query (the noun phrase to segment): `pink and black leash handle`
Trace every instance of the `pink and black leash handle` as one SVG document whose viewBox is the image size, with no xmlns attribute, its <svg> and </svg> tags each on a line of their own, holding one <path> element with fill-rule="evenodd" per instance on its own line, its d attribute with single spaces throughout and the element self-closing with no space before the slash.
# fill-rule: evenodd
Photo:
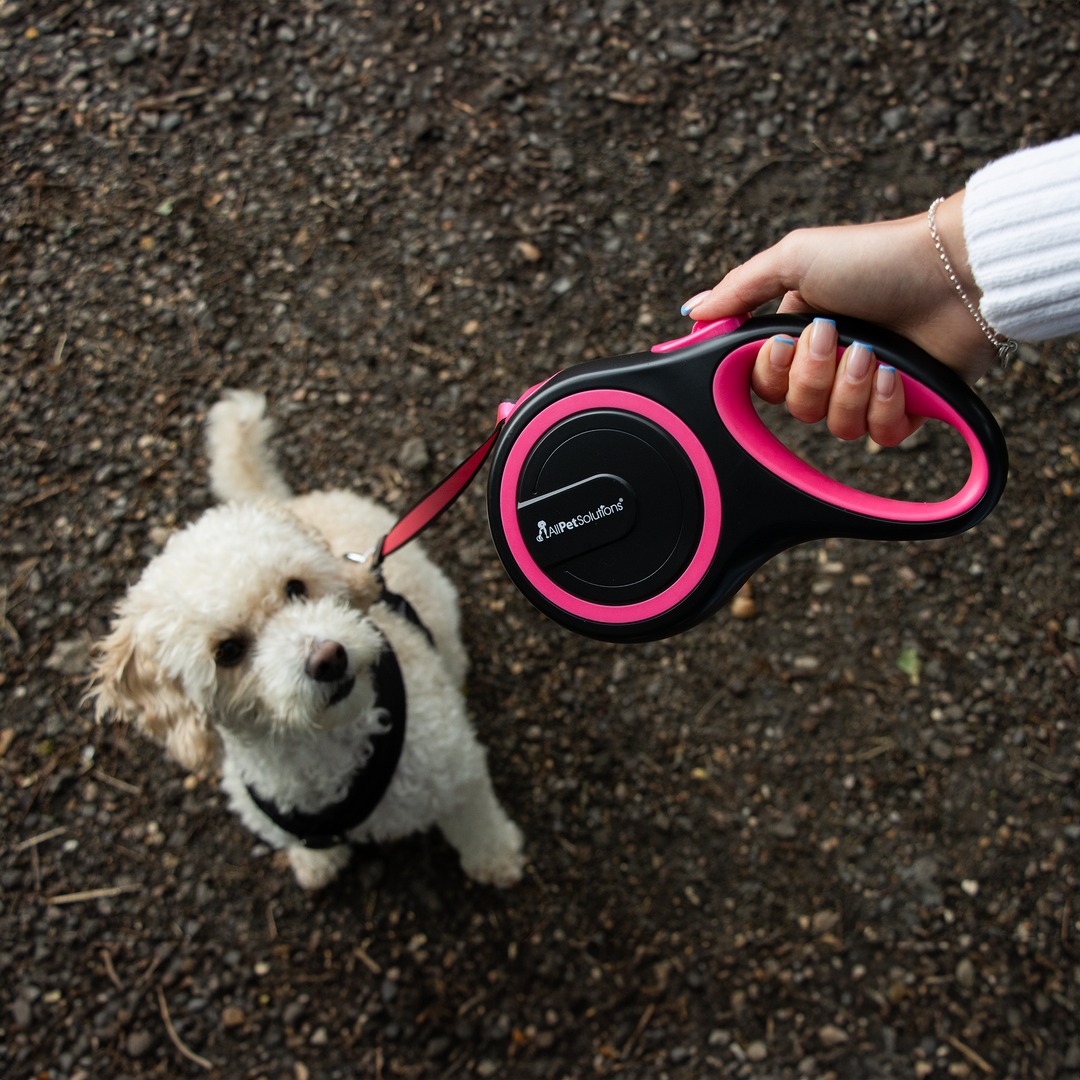
<svg viewBox="0 0 1080 1080">
<path fill-rule="evenodd" d="M 990 411 L 956 374 L 905 339 L 872 324 L 837 317 L 838 356 L 854 339 L 871 345 L 878 360 L 898 369 L 908 413 L 943 420 L 959 432 L 968 446 L 972 469 L 959 493 L 938 502 L 910 502 L 865 493 L 829 478 L 793 454 L 764 426 L 751 401 L 751 374 L 759 345 L 775 334 L 798 336 L 812 316 L 772 316 L 697 323 L 689 336 L 655 346 L 651 352 L 586 362 L 533 387 L 516 402 L 502 403 L 494 431 L 476 451 L 407 512 L 370 553 L 345 555 L 380 570 L 383 559 L 419 534 L 463 492 L 493 450 L 488 486 L 489 523 L 496 548 L 511 579 L 539 610 L 573 632 L 608 641 L 648 641 L 670 636 L 694 626 L 726 602 L 758 567 L 788 546 L 831 536 L 889 540 L 931 539 L 965 532 L 987 516 L 1000 498 L 1009 471 L 1006 444 Z"/>
<path fill-rule="evenodd" d="M 866 493 L 832 480 L 797 457 L 769 432 L 753 407 L 749 382 L 760 343 L 775 334 L 799 335 L 811 316 L 777 316 L 699 323 L 688 337 L 656 346 L 652 352 L 587 362 L 554 376 L 515 405 L 496 441 L 488 488 L 489 521 L 495 546 L 510 577 L 537 608 L 569 630 L 603 640 L 636 642 L 664 638 L 692 627 L 723 605 L 758 567 L 782 550 L 803 542 L 833 536 L 889 540 L 931 539 L 960 533 L 976 525 L 994 508 L 1005 486 L 1009 463 L 1004 439 L 990 411 L 956 374 L 905 339 L 868 323 L 837 317 L 838 354 L 854 339 L 871 345 L 879 362 L 894 366 L 903 381 L 907 412 L 945 421 L 963 436 L 971 457 L 971 472 L 959 493 L 938 502 L 907 502 Z"/>
</svg>

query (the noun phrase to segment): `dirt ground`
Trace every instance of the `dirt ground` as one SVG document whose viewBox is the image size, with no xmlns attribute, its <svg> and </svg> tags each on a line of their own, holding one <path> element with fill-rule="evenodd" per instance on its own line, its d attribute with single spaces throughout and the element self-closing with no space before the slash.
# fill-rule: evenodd
<svg viewBox="0 0 1080 1080">
<path fill-rule="evenodd" d="M 14 1080 L 197 1076 L 276 1080 L 413 1077 L 1023 1077 L 1074 1080 L 1080 1071 L 1079 666 L 1080 648 L 1080 340 L 1038 345 L 979 385 L 1011 445 L 1012 477 L 993 517 L 965 537 L 908 545 L 837 540 L 789 551 L 754 577 L 755 618 L 722 613 L 673 641 L 622 648 L 573 637 L 536 613 L 509 585 L 488 539 L 481 482 L 434 529 L 427 546 L 459 586 L 473 667 L 468 696 L 501 798 L 527 835 L 528 874 L 506 892 L 470 885 L 439 834 L 361 852 L 339 882 L 314 898 L 225 811 L 214 776 L 189 776 L 131 729 L 95 726 L 81 696 L 90 640 L 169 533 L 208 505 L 200 422 L 224 386 L 267 391 L 282 465 L 296 489 L 346 485 L 402 509 L 488 433 L 499 401 L 579 359 L 636 350 L 684 331 L 679 303 L 794 226 L 913 214 L 999 153 L 1076 131 L 1080 10 L 1074 0 L 836 2 L 601 0 L 446 2 L 4 0 L 0 7 L 0 240 L 0 557 L 0 814 L 0 1072 Z M 788 440 L 838 475 L 887 494 L 944 489 L 957 469 L 945 433 L 878 455 L 787 421 Z"/>
</svg>

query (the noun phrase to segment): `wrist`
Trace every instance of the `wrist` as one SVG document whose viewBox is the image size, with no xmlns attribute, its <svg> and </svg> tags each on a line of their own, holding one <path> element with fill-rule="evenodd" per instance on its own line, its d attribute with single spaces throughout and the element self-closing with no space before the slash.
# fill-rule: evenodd
<svg viewBox="0 0 1080 1080">
<path fill-rule="evenodd" d="M 961 287 L 973 303 L 977 306 L 982 294 L 974 278 L 969 260 L 963 228 L 963 210 L 964 188 L 938 204 L 935 214 L 935 225 L 946 255 Z M 938 269 L 944 280 L 949 281 L 944 262 L 938 258 Z"/>
</svg>

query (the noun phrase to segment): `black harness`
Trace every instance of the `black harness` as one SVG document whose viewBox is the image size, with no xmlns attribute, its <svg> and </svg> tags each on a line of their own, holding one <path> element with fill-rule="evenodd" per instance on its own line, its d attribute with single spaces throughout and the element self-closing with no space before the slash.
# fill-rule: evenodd
<svg viewBox="0 0 1080 1080">
<path fill-rule="evenodd" d="M 346 834 L 368 818 L 386 793 L 397 767 L 404 741 L 407 709 L 405 686 L 397 658 L 389 642 L 385 638 L 383 648 L 373 669 L 373 681 L 376 694 L 375 708 L 383 710 L 388 719 L 388 728 L 371 736 L 372 752 L 364 763 L 355 770 L 344 798 L 318 811 L 309 813 L 297 810 L 282 812 L 272 800 L 260 797 L 249 784 L 245 787 L 257 807 L 279 827 L 295 836 L 309 849 L 324 849 L 348 842 Z M 403 597 L 384 588 L 378 600 L 422 631 L 434 648 L 434 638 L 411 604 Z"/>
</svg>

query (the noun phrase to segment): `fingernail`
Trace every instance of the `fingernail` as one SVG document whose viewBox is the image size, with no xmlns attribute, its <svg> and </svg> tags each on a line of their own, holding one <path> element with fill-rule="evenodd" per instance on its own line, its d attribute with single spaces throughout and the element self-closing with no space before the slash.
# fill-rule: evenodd
<svg viewBox="0 0 1080 1080">
<path fill-rule="evenodd" d="M 853 342 L 848 354 L 845 371 L 848 381 L 854 383 L 861 381 L 868 374 L 872 357 L 872 351 L 868 346 L 860 342 Z"/>
<path fill-rule="evenodd" d="M 700 292 L 688 300 L 681 306 L 680 311 L 681 315 L 687 315 L 701 302 L 710 295 L 711 290 Z"/>
<path fill-rule="evenodd" d="M 878 396 L 885 399 L 889 398 L 893 392 L 895 384 L 895 370 L 892 366 L 880 365 L 877 369 L 875 380 L 875 389 Z"/>
<path fill-rule="evenodd" d="M 773 340 L 769 356 L 770 366 L 779 371 L 783 371 L 789 368 L 793 358 L 796 342 L 793 338 L 783 335 L 776 335 Z"/>
<path fill-rule="evenodd" d="M 816 359 L 834 359 L 836 346 L 836 330 L 835 321 L 819 317 L 813 320 L 809 341 L 809 354 Z"/>
</svg>

